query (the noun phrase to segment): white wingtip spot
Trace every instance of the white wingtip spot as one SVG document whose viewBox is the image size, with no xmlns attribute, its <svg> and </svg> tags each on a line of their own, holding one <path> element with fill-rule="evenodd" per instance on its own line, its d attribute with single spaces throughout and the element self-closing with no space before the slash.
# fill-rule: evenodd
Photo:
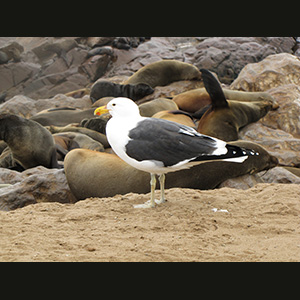
<svg viewBox="0 0 300 300">
<path fill-rule="evenodd" d="M 238 163 L 242 163 L 249 157 L 247 156 L 241 156 L 243 157 L 231 158 L 223 159 L 223 161 L 232 162 Z"/>
</svg>

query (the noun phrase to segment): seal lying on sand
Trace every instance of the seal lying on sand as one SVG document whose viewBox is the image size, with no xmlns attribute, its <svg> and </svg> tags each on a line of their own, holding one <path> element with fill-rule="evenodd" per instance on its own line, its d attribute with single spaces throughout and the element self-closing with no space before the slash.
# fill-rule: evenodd
<svg viewBox="0 0 300 300">
<path fill-rule="evenodd" d="M 38 123 L 15 115 L 7 114 L 0 114 L 0 139 L 5 141 L 10 149 L 14 160 L 25 169 L 35 167 L 41 165 L 48 168 L 56 168 L 60 167 L 57 162 L 56 155 L 56 150 L 53 138 L 49 131 Z"/>
<path fill-rule="evenodd" d="M 116 155 L 83 149 L 76 149 L 71 151 L 66 155 L 64 163 L 66 177 L 69 185 L 72 192 L 78 200 L 84 199 L 90 197 L 109 197 L 118 194 L 125 194 L 130 192 L 141 193 L 146 193 L 150 192 L 149 179 L 149 174 L 134 168 L 127 164 Z M 166 179 L 166 188 L 177 187 L 203 189 L 211 189 L 216 187 L 222 182 L 228 179 L 250 173 L 252 174 L 275 167 L 279 161 L 275 157 L 270 155 L 264 148 L 252 142 L 240 141 L 236 141 L 229 144 L 255 150 L 259 155 L 248 156 L 250 157 L 242 163 L 238 164 L 220 161 L 214 161 L 200 164 L 189 169 L 167 174 Z"/>
</svg>

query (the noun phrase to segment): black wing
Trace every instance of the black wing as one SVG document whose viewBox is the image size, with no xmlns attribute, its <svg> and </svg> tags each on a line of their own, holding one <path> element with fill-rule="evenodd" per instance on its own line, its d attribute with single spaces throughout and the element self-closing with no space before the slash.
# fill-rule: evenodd
<svg viewBox="0 0 300 300">
<path fill-rule="evenodd" d="M 163 162 L 165 167 L 174 165 L 185 160 L 191 160 L 200 157 L 204 160 L 206 156 L 210 156 L 217 148 L 217 140 L 211 137 L 200 134 L 192 128 L 166 120 L 147 118 L 144 120 L 139 122 L 136 127 L 129 132 L 129 136 L 130 140 L 125 147 L 127 155 L 139 161 L 148 160 L 155 160 Z"/>
</svg>

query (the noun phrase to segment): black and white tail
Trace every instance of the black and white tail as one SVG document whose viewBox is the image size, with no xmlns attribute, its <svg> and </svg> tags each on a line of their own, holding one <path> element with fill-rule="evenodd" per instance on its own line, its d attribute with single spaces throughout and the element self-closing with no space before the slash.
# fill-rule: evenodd
<svg viewBox="0 0 300 300">
<path fill-rule="evenodd" d="M 243 163 L 249 156 L 258 155 L 259 155 L 259 153 L 252 150 L 245 149 L 237 146 L 226 144 L 226 149 L 227 147 L 228 151 L 224 156 L 224 158 L 219 157 L 224 161 L 228 161 L 230 162 Z"/>
<path fill-rule="evenodd" d="M 227 144 L 222 148 L 220 152 L 217 148 L 213 153 L 204 155 L 200 155 L 191 161 L 208 161 L 212 160 L 217 161 L 225 161 L 229 162 L 242 163 L 250 156 L 254 156 L 254 155 L 258 156 L 259 154 L 258 152 L 251 150 L 242 148 L 237 146 Z"/>
</svg>

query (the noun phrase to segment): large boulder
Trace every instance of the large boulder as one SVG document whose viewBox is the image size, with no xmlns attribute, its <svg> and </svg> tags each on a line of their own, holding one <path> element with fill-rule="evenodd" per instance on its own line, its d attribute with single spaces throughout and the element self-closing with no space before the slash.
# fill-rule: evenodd
<svg viewBox="0 0 300 300">
<path fill-rule="evenodd" d="M 276 110 L 271 111 L 262 119 L 261 123 L 273 129 L 279 129 L 284 131 L 290 134 L 296 138 L 300 138 L 300 118 L 299 120 L 300 112 L 300 89 L 298 85 L 292 83 L 290 84 L 282 85 L 268 90 L 268 93 L 275 99 L 279 106 L 280 107 Z M 300 77 L 300 71 L 299 73 L 299 79 Z"/>
<path fill-rule="evenodd" d="M 256 63 L 247 64 L 242 70 L 237 78 L 231 84 L 230 88 L 237 90 L 249 91 L 254 92 L 263 91 L 267 91 L 273 88 L 289 84 L 300 85 L 300 59 L 296 56 L 286 53 L 280 53 L 282 54 L 271 55 L 266 58 L 260 62 Z"/>
<path fill-rule="evenodd" d="M 19 62 L 21 58 L 21 55 L 24 50 L 24 47 L 17 42 L 15 41 L 7 41 L 7 42 L 0 46 L 1 59 L 0 64 L 3 64 L 8 62 L 11 60 L 13 60 L 15 62 Z"/>
<path fill-rule="evenodd" d="M 273 129 L 269 127 L 264 125 L 259 122 L 252 124 L 248 125 L 244 128 L 240 130 L 239 134 L 239 138 L 245 140 L 257 143 L 264 147 L 268 152 L 278 158 L 280 164 L 288 166 L 300 166 L 300 139 L 294 137 L 290 134 L 282 130 L 278 129 Z"/>
<path fill-rule="evenodd" d="M 143 37 L 35 37 L 19 37 L 15 38 L 0 38 L 0 75 L 2 79 L 0 83 L 0 88 L 1 92 L 5 93 L 7 99 L 19 94 L 35 98 L 48 98 L 54 96 L 59 93 L 65 93 L 85 87 L 104 75 L 111 67 L 116 58 L 114 51 L 115 47 L 120 52 L 135 48 L 147 39 Z M 109 45 L 109 49 L 100 46 Z"/>
<path fill-rule="evenodd" d="M 22 48 L 24 52 L 19 56 L 19 60 L 10 60 L 5 58 L 6 53 L 0 50 L 0 64 L 1 60 L 7 63 L 0 65 L 0 72 L 2 80 L 0 84 L 0 90 L 6 92 L 6 98 L 8 99 L 18 94 L 22 94 L 34 98 L 48 98 L 54 96 L 59 93 L 66 93 L 81 88 L 85 87 L 94 80 L 95 76 L 102 76 L 106 70 L 110 61 L 110 57 L 105 55 L 98 57 L 97 62 L 88 73 L 79 68 L 87 61 L 89 48 L 78 43 L 76 37 L 67 37 L 61 38 L 47 37 L 23 38 L 14 38 L 18 41 L 9 41 L 14 44 L 19 44 Z"/>
<path fill-rule="evenodd" d="M 63 169 L 50 169 L 41 166 L 29 169 L 21 173 L 5 169 L 1 169 L 0 184 L 13 184 L 10 186 L 4 187 L 0 189 L 0 210 L 11 210 L 39 202 L 49 202 L 72 203 L 76 201 L 69 188 Z"/>
<path fill-rule="evenodd" d="M 296 42 L 294 38 L 290 37 L 213 37 L 204 40 L 196 46 L 195 60 L 194 64 L 199 68 L 205 68 L 216 73 L 222 83 L 230 84 L 238 75 L 244 66 L 261 61 L 269 55 L 283 52 L 292 53 L 292 49 Z"/>
<path fill-rule="evenodd" d="M 36 65 L 31 63 L 20 62 L 14 63 L 12 61 L 12 63 L 0 65 L 0 76 L 1 74 L 0 89 L 2 91 L 8 91 L 13 88 L 26 81 L 30 78 L 37 74 L 40 68 Z"/>
<path fill-rule="evenodd" d="M 300 160 L 299 156 L 300 146 L 300 121 L 299 117 L 300 113 L 300 91 L 299 87 L 300 81 L 300 61 L 298 57 L 285 53 L 280 54 L 271 55 L 260 62 L 246 65 L 236 80 L 231 84 L 230 88 L 237 89 L 249 92 L 267 92 L 273 97 L 278 104 L 278 109 L 271 111 L 257 123 L 249 125 L 242 129 L 239 134 L 240 138 L 258 143 L 265 147 L 271 154 L 278 157 L 280 164 L 288 166 L 300 166 Z"/>
</svg>

